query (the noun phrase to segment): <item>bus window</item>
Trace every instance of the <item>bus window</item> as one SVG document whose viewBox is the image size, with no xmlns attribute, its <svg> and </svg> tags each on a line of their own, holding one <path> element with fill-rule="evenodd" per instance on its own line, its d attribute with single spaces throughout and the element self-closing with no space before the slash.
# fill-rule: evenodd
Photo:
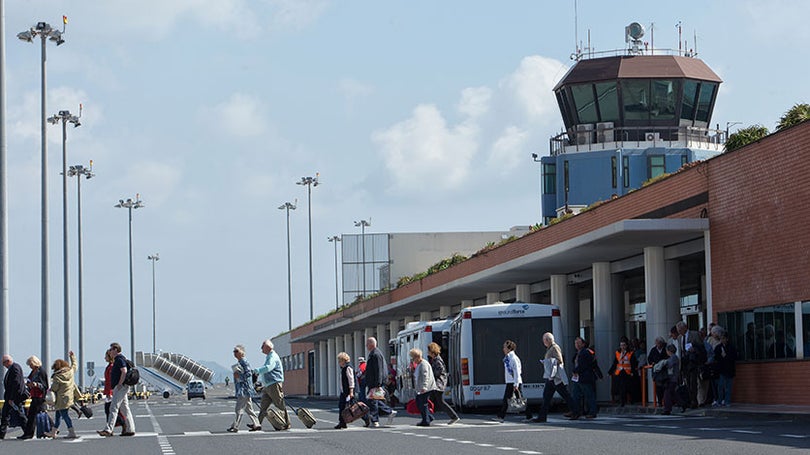
<svg viewBox="0 0 810 455">
<path fill-rule="evenodd" d="M 473 339 L 473 355 L 475 359 L 473 372 L 475 384 L 498 384 L 504 381 L 503 362 L 503 342 L 509 339 L 513 340 L 517 345 L 516 353 L 521 360 L 522 368 L 522 378 L 524 383 L 542 383 L 542 362 L 546 349 L 542 342 L 542 334 L 552 331 L 552 317 L 545 318 L 509 319 L 472 319 L 472 333 L 477 334 Z"/>
</svg>

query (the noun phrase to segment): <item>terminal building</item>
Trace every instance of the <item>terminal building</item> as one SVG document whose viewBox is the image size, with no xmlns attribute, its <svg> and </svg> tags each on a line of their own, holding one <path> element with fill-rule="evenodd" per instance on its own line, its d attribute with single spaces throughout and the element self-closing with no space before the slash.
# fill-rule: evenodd
<svg viewBox="0 0 810 455">
<path fill-rule="evenodd" d="M 740 354 L 732 399 L 736 403 L 794 404 L 810 405 L 810 396 L 803 391 L 810 366 L 810 286 L 810 235 L 804 225 L 810 217 L 810 167 L 810 121 L 784 130 L 733 152 L 722 153 L 726 132 L 709 128 L 720 79 L 702 62 L 690 55 L 661 55 L 636 48 L 621 55 L 580 58 L 555 88 L 566 132 L 551 139 L 550 155 L 541 158 L 543 227 L 456 265 L 347 306 L 276 338 L 299 367 L 286 371 L 285 391 L 289 394 L 338 395 L 336 353 L 346 351 L 353 359 L 365 353 L 364 339 L 374 335 L 383 346 L 411 321 L 452 317 L 464 306 L 517 301 L 558 305 L 564 332 L 557 338 L 568 360 L 573 355 L 573 338 L 580 334 L 590 340 L 603 364 L 608 364 L 623 335 L 651 340 L 666 335 L 676 322 L 684 319 L 692 330 L 716 322 L 727 329 Z M 609 381 L 598 382 L 598 400 L 610 400 Z"/>
</svg>

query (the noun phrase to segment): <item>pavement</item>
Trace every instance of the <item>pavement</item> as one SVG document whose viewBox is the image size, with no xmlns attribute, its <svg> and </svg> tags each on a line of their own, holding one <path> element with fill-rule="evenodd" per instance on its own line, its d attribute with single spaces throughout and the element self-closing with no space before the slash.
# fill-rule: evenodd
<svg viewBox="0 0 810 455">
<path fill-rule="evenodd" d="M 772 420 L 782 420 L 802 422 L 810 422 L 810 406 L 786 405 L 754 404 L 741 403 L 732 405 L 728 407 L 702 407 L 694 409 L 688 409 L 682 414 L 678 412 L 680 408 L 676 405 L 673 409 L 673 415 L 677 414 L 686 416 L 713 417 L 748 418 L 755 420 L 767 419 Z M 655 414 L 657 409 L 651 404 L 647 406 L 633 405 L 620 406 L 608 403 L 599 403 L 599 413 L 609 415 L 634 415 Z M 306 407 L 306 401 L 327 402 L 336 402 L 338 397 L 306 396 L 287 396 Z"/>
</svg>

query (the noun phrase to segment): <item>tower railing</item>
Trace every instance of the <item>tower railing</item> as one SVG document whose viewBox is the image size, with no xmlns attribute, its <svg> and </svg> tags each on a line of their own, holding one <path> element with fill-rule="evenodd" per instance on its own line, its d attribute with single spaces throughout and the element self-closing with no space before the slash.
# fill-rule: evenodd
<svg viewBox="0 0 810 455">
<path fill-rule="evenodd" d="M 560 133 L 550 139 L 550 155 L 555 156 L 568 153 L 608 150 L 620 148 L 640 148 L 661 147 L 674 148 L 678 147 L 722 151 L 725 147 L 725 143 L 727 139 L 725 130 L 688 126 L 656 126 L 614 127 L 598 129 L 593 129 L 591 125 L 578 125 L 575 130 Z"/>
</svg>

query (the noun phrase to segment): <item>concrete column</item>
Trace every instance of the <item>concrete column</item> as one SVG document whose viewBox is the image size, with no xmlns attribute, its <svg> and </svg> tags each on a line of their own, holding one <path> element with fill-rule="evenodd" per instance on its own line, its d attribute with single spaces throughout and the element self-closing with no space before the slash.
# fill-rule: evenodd
<svg viewBox="0 0 810 455">
<path fill-rule="evenodd" d="M 357 354 L 355 353 L 354 348 L 353 337 L 351 333 L 347 333 L 343 335 L 343 340 L 344 350 L 350 357 L 352 365 L 356 365 L 356 358 Z"/>
<path fill-rule="evenodd" d="M 389 339 L 389 332 L 387 324 L 377 324 L 378 345 L 387 363 L 389 360 L 390 354 Z"/>
<path fill-rule="evenodd" d="M 717 322 L 717 318 L 715 317 L 713 309 L 712 276 L 711 272 L 712 268 L 711 242 L 710 239 L 710 231 L 704 231 L 704 251 L 705 273 L 705 291 L 706 307 L 705 309 L 708 321 L 712 321 Z"/>
<path fill-rule="evenodd" d="M 579 302 L 571 299 L 566 275 L 553 275 L 550 277 L 551 291 L 551 304 L 559 307 L 562 327 L 562 333 L 556 335 L 557 343 L 562 349 L 565 357 L 564 360 L 569 370 L 573 365 L 568 365 L 573 351 L 573 341 L 579 332 Z"/>
<path fill-rule="evenodd" d="M 414 322 L 415 320 L 416 319 L 412 316 L 405 316 L 403 319 L 403 328 L 405 328 L 410 322 Z"/>
<path fill-rule="evenodd" d="M 371 337 L 376 337 L 375 329 L 373 328 L 365 328 L 364 331 L 364 345 L 366 340 Z"/>
<path fill-rule="evenodd" d="M 356 330 L 353 337 L 354 339 L 354 345 L 355 359 L 353 359 L 355 367 L 357 364 L 356 358 L 361 356 L 365 357 L 366 352 L 365 343 L 364 332 L 360 330 Z"/>
<path fill-rule="evenodd" d="M 451 316 L 452 316 L 452 307 L 450 306 L 440 306 L 439 309 L 439 315 L 440 319 L 445 319 Z"/>
<path fill-rule="evenodd" d="M 317 392 L 319 395 L 326 396 L 328 389 L 328 377 L 327 373 L 328 367 L 328 347 L 326 341 L 320 341 L 317 343 L 318 351 L 318 363 L 316 367 L 317 380 L 318 388 Z"/>
<path fill-rule="evenodd" d="M 399 330 L 400 332 L 399 320 L 392 320 L 389 324 L 389 340 L 393 340 L 397 337 Z"/>
<path fill-rule="evenodd" d="M 664 305 L 667 325 L 663 332 L 656 334 L 656 336 L 663 336 L 666 340 L 669 333 L 669 329 L 678 321 L 682 319 L 680 312 L 680 274 L 679 261 L 671 260 L 665 262 L 665 303 Z"/>
<path fill-rule="evenodd" d="M 650 342 L 657 336 L 667 334 L 674 321 L 669 321 L 666 309 L 666 274 L 667 268 L 665 264 L 663 247 L 644 247 L 644 256 L 645 293 L 646 307 L 646 339 Z"/>
<path fill-rule="evenodd" d="M 531 303 L 531 285 L 527 284 L 517 284 L 516 287 L 516 302 L 522 302 Z"/>
<path fill-rule="evenodd" d="M 493 304 L 500 301 L 500 293 L 498 292 L 488 292 L 486 295 L 486 303 L 489 304 Z"/>
<path fill-rule="evenodd" d="M 341 352 L 345 352 L 344 336 L 340 335 L 335 337 L 335 350 L 336 354 Z"/>
<path fill-rule="evenodd" d="M 327 340 L 327 368 L 326 375 L 328 379 L 328 384 L 326 396 L 337 396 L 337 389 L 336 384 L 337 374 L 336 367 L 337 369 L 335 339 L 334 337 Z"/>
<path fill-rule="evenodd" d="M 474 305 L 474 300 L 469 299 L 465 299 L 460 302 L 461 304 L 461 308 L 470 307 Z"/>
<path fill-rule="evenodd" d="M 432 312 L 430 311 L 422 311 L 419 316 L 419 320 L 422 321 L 431 321 L 432 319 Z"/>
<path fill-rule="evenodd" d="M 613 284 L 610 271 L 610 264 L 606 262 L 599 262 L 592 265 L 593 302 L 594 310 L 594 339 L 591 343 L 595 348 L 600 367 L 605 374 L 612 362 L 611 356 L 618 339 L 624 317 L 618 317 L 618 313 L 614 307 L 619 307 L 623 313 L 623 310 L 618 302 L 614 302 Z M 610 399 L 610 380 L 597 381 L 597 400 L 604 401 Z"/>
</svg>

